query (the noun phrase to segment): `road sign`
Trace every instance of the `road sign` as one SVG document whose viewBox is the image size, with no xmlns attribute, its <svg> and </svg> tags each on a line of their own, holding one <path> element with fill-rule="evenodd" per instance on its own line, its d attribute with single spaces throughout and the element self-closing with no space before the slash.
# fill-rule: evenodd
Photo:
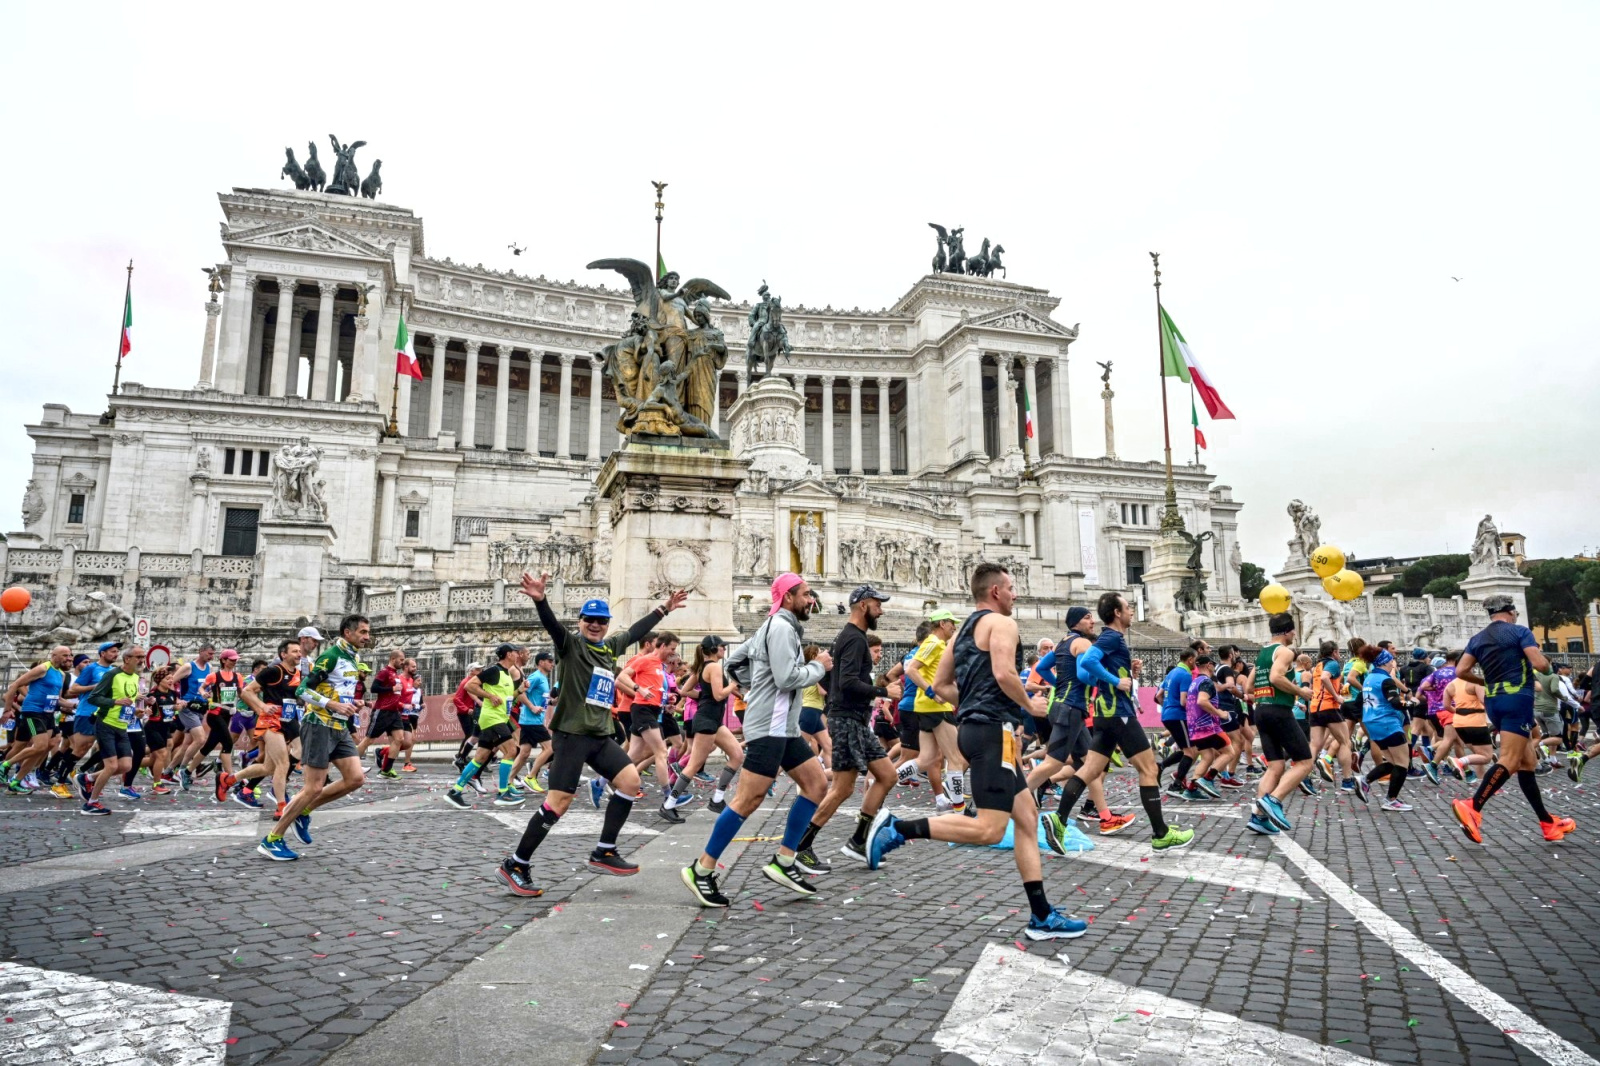
<svg viewBox="0 0 1600 1066">
<path fill-rule="evenodd" d="M 169 648 L 164 645 L 157 644 L 150 647 L 146 658 L 147 666 L 152 670 L 168 665 L 172 662 L 172 656 Z"/>
<path fill-rule="evenodd" d="M 134 619 L 133 634 L 135 641 L 142 644 L 147 642 L 150 636 L 151 630 L 150 620 L 144 616 Z"/>
</svg>

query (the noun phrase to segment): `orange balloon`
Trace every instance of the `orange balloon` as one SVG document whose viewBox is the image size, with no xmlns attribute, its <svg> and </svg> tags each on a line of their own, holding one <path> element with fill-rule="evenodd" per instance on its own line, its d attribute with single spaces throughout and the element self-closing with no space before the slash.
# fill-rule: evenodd
<svg viewBox="0 0 1600 1066">
<path fill-rule="evenodd" d="M 31 603 L 31 594 L 25 587 L 15 586 L 0 592 L 0 609 L 7 613 L 19 613 L 25 610 Z"/>
</svg>

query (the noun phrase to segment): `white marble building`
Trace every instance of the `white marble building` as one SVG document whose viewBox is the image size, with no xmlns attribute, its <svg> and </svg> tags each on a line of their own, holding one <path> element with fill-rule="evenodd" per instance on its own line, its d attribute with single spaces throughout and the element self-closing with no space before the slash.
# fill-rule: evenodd
<svg viewBox="0 0 1600 1066">
<path fill-rule="evenodd" d="M 610 550 L 595 475 L 618 441 L 615 401 L 593 353 L 622 333 L 633 305 L 628 293 L 603 286 L 530 278 L 429 256 L 422 220 L 404 207 L 319 193 L 239 188 L 222 195 L 221 289 L 196 317 L 204 342 L 195 383 L 130 384 L 111 403 L 113 422 L 50 403 L 28 431 L 35 452 L 23 519 L 9 549 L 257 559 L 271 503 L 276 454 L 303 436 L 321 453 L 320 477 L 333 539 L 312 613 L 339 609 L 339 584 L 353 582 L 375 613 L 490 605 L 492 583 L 533 565 L 553 569 L 576 594 L 608 584 Z M 1077 454 L 1069 394 L 1076 329 L 1053 319 L 1059 298 L 1019 282 L 930 274 L 884 310 L 785 309 L 795 355 L 776 369 L 804 396 L 800 420 L 741 433 L 736 454 L 759 447 L 761 434 L 788 434 L 805 461 L 789 478 L 755 474 L 736 495 L 735 594 L 760 603 L 773 569 L 806 568 L 830 604 L 862 579 L 887 585 L 902 612 L 957 598 L 972 558 L 1011 558 L 1036 617 L 1049 617 L 1106 589 L 1127 589 L 1150 563 L 1163 499 L 1162 465 Z M 1212 603 L 1231 604 L 1238 596 L 1237 500 L 1201 466 L 1176 469 L 1178 500 L 1188 528 L 1215 532 L 1207 551 Z M 720 384 L 718 427 L 748 385 L 742 359 L 748 305 L 719 305 L 715 316 L 733 355 Z M 425 381 L 398 380 L 398 438 L 384 437 L 394 382 L 392 342 L 403 301 Z M 791 301 L 804 300 L 805 278 L 774 278 L 773 289 Z M 1025 437 L 1023 390 L 1032 398 L 1037 436 Z M 1103 452 L 1098 423 L 1078 438 Z"/>
</svg>

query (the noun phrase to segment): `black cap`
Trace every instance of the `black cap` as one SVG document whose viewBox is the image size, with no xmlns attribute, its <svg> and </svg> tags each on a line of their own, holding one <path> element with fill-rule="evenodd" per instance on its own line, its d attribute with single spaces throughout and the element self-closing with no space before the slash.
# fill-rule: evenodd
<svg viewBox="0 0 1600 1066">
<path fill-rule="evenodd" d="M 702 653 L 709 654 L 714 652 L 720 648 L 725 647 L 727 642 L 722 638 L 715 634 L 708 634 L 702 638 L 699 646 Z"/>
<path fill-rule="evenodd" d="M 1077 625 L 1085 618 L 1089 616 L 1091 612 L 1087 607 L 1081 606 L 1074 606 L 1068 609 L 1066 617 L 1067 626 L 1069 630 L 1075 630 Z"/>
<path fill-rule="evenodd" d="M 547 661 L 554 662 L 553 655 L 549 650 L 542 650 L 535 653 L 534 658 L 535 664 Z"/>
<path fill-rule="evenodd" d="M 890 597 L 868 584 L 857 586 L 849 596 L 849 603 L 852 607 L 865 600 L 870 599 L 888 603 Z"/>
<path fill-rule="evenodd" d="M 511 643 L 504 643 L 496 648 L 495 653 L 495 658 L 497 661 L 506 657 L 511 654 L 520 650 L 519 646 Z"/>
</svg>

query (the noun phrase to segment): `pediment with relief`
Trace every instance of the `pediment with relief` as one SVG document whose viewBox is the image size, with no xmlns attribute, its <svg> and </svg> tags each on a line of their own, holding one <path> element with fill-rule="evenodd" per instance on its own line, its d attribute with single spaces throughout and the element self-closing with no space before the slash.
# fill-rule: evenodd
<svg viewBox="0 0 1600 1066">
<path fill-rule="evenodd" d="M 314 215 L 307 215 L 295 220 L 231 232 L 224 227 L 223 240 L 226 245 L 261 247 L 357 257 L 365 259 L 386 259 L 388 253 L 364 241 L 351 237 L 329 228 Z"/>
<path fill-rule="evenodd" d="M 969 319 L 964 325 L 969 328 L 977 327 L 995 329 L 1000 329 L 1073 339 L 1077 338 L 1077 329 L 1066 327 L 1045 316 L 1039 314 L 1024 306 L 1016 306 Z"/>
</svg>

